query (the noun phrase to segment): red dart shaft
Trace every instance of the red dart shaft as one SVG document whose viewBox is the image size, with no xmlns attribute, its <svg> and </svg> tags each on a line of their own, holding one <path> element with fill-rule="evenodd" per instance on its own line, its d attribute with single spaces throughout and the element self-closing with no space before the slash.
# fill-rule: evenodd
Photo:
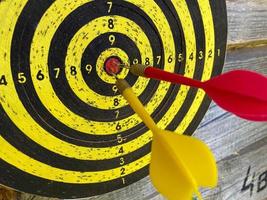
<svg viewBox="0 0 267 200">
<path fill-rule="evenodd" d="M 143 76 L 149 78 L 151 78 L 159 80 L 167 81 L 172 83 L 176 83 L 185 85 L 199 88 L 203 88 L 204 86 L 203 82 L 189 78 L 185 77 L 181 75 L 164 71 L 153 67 L 149 67 L 142 65 L 132 65 L 130 70 L 131 70 L 132 73 L 139 76 Z"/>
<path fill-rule="evenodd" d="M 214 77 L 206 82 L 202 82 L 179 75 L 151 67 L 149 67 L 142 65 L 132 65 L 130 69 L 132 73 L 138 76 L 142 76 L 155 79 L 167 81 L 169 82 L 182 84 L 199 88 L 202 88 L 207 93 L 209 97 L 221 107 L 226 110 L 242 118 L 254 121 L 267 121 L 267 77 L 257 73 L 249 71 L 243 70 L 236 70 Z"/>
</svg>

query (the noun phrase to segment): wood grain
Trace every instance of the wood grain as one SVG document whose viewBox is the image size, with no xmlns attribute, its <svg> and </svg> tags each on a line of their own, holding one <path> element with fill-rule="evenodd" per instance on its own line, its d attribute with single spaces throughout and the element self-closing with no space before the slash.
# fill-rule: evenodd
<svg viewBox="0 0 267 200">
<path fill-rule="evenodd" d="M 0 200 L 16 200 L 18 198 L 18 194 L 15 192 L 4 187 L 0 186 Z"/>
<path fill-rule="evenodd" d="M 228 200 L 235 199 L 263 199 L 267 197 L 266 185 L 266 181 L 262 182 L 258 180 L 262 180 L 262 177 L 267 177 L 267 161 L 266 157 L 267 143 L 267 137 L 264 138 L 242 149 L 235 154 L 225 158 L 218 162 L 218 166 L 220 173 L 219 186 L 215 190 L 209 191 L 203 191 L 203 194 L 207 200 L 220 199 Z M 241 191 L 243 187 L 244 183 L 251 186 L 247 190 Z M 254 181 L 252 185 L 252 177 L 255 172 Z M 249 171 L 249 175 L 247 181 L 245 180 Z"/>
<path fill-rule="evenodd" d="M 267 39 L 267 25 L 266 21 L 267 17 L 267 4 L 266 0 L 227 0 L 228 24 L 228 38 L 229 44 L 237 44 L 249 41 L 254 41 L 261 40 Z M 265 40 L 265 44 L 267 44 L 266 40 Z"/>
</svg>

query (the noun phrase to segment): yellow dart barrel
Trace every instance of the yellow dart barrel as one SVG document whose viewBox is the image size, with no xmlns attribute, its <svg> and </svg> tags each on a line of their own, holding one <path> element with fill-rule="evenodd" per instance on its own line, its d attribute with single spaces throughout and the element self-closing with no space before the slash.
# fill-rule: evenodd
<svg viewBox="0 0 267 200">
<path fill-rule="evenodd" d="M 118 79 L 116 83 L 117 86 L 120 92 L 128 102 L 132 108 L 140 117 L 149 129 L 153 131 L 151 132 L 156 132 L 158 129 L 155 123 L 148 113 L 146 111 L 141 103 L 134 93 L 132 89 L 128 83 L 124 80 L 120 79 Z"/>
</svg>

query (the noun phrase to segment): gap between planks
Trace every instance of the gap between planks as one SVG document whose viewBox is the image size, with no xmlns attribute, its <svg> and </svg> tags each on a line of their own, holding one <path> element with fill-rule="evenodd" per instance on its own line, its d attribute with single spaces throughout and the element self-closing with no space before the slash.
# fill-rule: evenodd
<svg viewBox="0 0 267 200">
<path fill-rule="evenodd" d="M 260 47 L 267 46 L 267 39 L 260 39 L 262 40 L 257 40 L 245 41 L 237 43 L 231 43 L 227 45 L 227 51 L 232 51 L 241 49 L 246 48 L 256 48 Z"/>
</svg>

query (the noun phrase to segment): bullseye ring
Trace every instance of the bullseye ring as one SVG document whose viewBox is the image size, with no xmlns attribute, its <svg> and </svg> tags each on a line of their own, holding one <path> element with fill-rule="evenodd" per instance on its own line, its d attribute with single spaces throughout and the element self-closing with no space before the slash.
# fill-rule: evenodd
<svg viewBox="0 0 267 200">
<path fill-rule="evenodd" d="M 104 70 L 111 76 L 119 74 L 121 71 L 120 65 L 122 65 L 122 62 L 120 58 L 118 57 L 110 57 L 105 61 L 104 66 Z"/>
</svg>

